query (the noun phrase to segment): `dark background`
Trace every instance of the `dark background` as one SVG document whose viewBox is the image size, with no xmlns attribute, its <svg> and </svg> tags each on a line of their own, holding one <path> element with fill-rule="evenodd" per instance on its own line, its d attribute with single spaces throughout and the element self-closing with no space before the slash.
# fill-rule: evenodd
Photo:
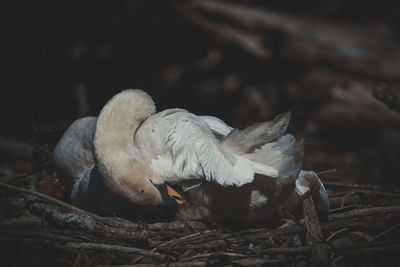
<svg viewBox="0 0 400 267">
<path fill-rule="evenodd" d="M 0 33 L 2 70 L 0 78 L 1 96 L 0 111 L 1 175 L 10 175 L 29 170 L 36 160 L 15 151 L 28 142 L 38 147 L 48 144 L 50 150 L 71 122 L 81 116 L 96 115 L 111 96 L 126 88 L 138 88 L 146 90 L 155 100 L 158 110 L 176 107 L 184 108 L 194 113 L 217 116 L 234 127 L 243 128 L 254 122 L 269 120 L 279 113 L 291 110 L 293 116 L 289 130 L 298 137 L 304 137 L 306 141 L 305 169 L 320 171 L 334 169 L 338 170 L 321 176 L 322 180 L 391 185 L 399 185 L 400 159 L 400 115 L 372 96 L 371 89 L 383 82 L 397 92 L 400 82 L 399 6 L 390 1 L 224 1 L 161 1 L 142 1 L 120 1 L 14 2 L 12 6 L 3 6 Z"/>
</svg>

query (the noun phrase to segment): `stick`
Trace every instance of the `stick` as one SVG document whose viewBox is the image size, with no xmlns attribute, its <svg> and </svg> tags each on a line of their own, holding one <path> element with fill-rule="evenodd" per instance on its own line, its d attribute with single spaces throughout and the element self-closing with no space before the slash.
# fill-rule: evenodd
<svg viewBox="0 0 400 267">
<path fill-rule="evenodd" d="M 308 246 L 297 246 L 295 247 L 288 247 L 270 248 L 261 250 L 260 253 L 261 255 L 278 254 L 310 254 L 312 251 L 310 247 Z"/>
<path fill-rule="evenodd" d="M 213 257 L 225 258 L 234 259 L 238 259 L 245 258 L 248 256 L 244 254 L 235 253 L 223 252 L 213 252 L 215 253 L 198 254 L 191 257 L 189 257 L 181 259 L 181 262 L 186 262 L 191 261 L 197 259 L 201 259 Z"/>
<path fill-rule="evenodd" d="M 65 244 L 65 247 L 69 248 L 80 249 L 90 249 L 99 251 L 110 252 L 131 253 L 139 254 L 148 257 L 159 260 L 166 260 L 169 256 L 148 250 L 131 247 L 127 247 L 118 245 L 105 244 L 93 243 L 85 243 L 69 242 Z"/>
<path fill-rule="evenodd" d="M 315 266 L 330 266 L 330 263 L 328 253 L 322 239 L 322 232 L 314 205 L 313 201 L 311 197 L 306 197 L 303 201 L 303 209 L 305 222 L 307 230 L 307 235 L 308 243 L 310 244 L 312 252 L 315 262 Z"/>
<path fill-rule="evenodd" d="M 161 244 L 157 247 L 162 247 L 169 246 L 170 248 L 174 245 L 184 241 L 190 239 L 197 237 L 201 235 L 202 236 L 211 232 L 215 232 L 215 230 L 208 230 L 203 232 L 199 232 L 192 234 L 186 235 L 179 238 L 174 239 Z"/>
<path fill-rule="evenodd" d="M 384 187 L 376 185 L 366 184 L 347 184 L 335 182 L 324 182 L 324 186 L 329 187 L 336 187 L 353 188 L 358 188 L 367 189 L 380 190 L 384 191 L 385 189 Z"/>
<path fill-rule="evenodd" d="M 342 213 L 334 214 L 330 214 L 329 216 L 329 220 L 345 219 L 368 216 L 386 214 L 396 213 L 400 213 L 400 206 L 393 206 L 391 207 L 377 207 L 361 209 L 353 210 Z"/>
<path fill-rule="evenodd" d="M 40 193 L 19 187 L 10 185 L 2 182 L 0 182 L 0 187 L 19 192 L 22 192 L 28 194 L 33 195 L 48 202 L 62 207 L 74 212 L 82 214 L 89 216 L 93 218 L 97 221 L 107 225 L 117 227 L 121 227 L 122 225 L 123 224 L 118 221 L 114 220 L 110 218 L 102 217 L 87 211 L 81 209 L 54 198 Z M 136 225 L 134 224 L 132 223 L 132 225 Z"/>
<path fill-rule="evenodd" d="M 79 242 L 80 240 L 81 239 L 69 236 L 68 236 L 63 233 L 55 233 L 43 231 L 39 231 L 37 230 L 33 232 L 34 231 L 27 231 L 19 230 L 17 231 L 7 230 L 5 231 L 1 231 L 2 234 L 4 234 L 21 237 L 22 238 L 30 238 L 48 240 L 66 242 Z"/>
<path fill-rule="evenodd" d="M 340 234 L 346 232 L 350 230 L 347 228 L 343 228 L 339 230 L 331 234 L 331 235 L 325 240 L 329 242 L 330 241 L 335 237 Z"/>
</svg>

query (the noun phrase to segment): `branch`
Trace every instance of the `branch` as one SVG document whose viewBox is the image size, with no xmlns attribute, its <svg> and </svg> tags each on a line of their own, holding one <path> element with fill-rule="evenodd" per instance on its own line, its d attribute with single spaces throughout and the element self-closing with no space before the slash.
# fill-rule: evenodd
<svg viewBox="0 0 400 267">
<path fill-rule="evenodd" d="M 400 213 L 400 206 L 393 206 L 391 207 L 377 207 L 361 209 L 353 210 L 342 213 L 334 214 L 330 214 L 329 216 L 329 220 L 346 219 L 368 216 L 377 215 L 387 214 Z"/>
<path fill-rule="evenodd" d="M 303 210 L 305 222 L 307 230 L 307 239 L 309 244 L 310 244 L 316 267 L 317 266 L 330 266 L 330 262 L 328 253 L 325 245 L 322 239 L 322 232 L 312 198 L 313 197 L 308 196 L 303 201 Z"/>
<path fill-rule="evenodd" d="M 93 213 L 83 210 L 72 205 L 66 203 L 62 201 L 46 195 L 33 191 L 19 187 L 10 185 L 2 182 L 0 182 L 0 187 L 2 187 L 10 190 L 24 193 L 28 194 L 33 195 L 47 202 L 55 205 L 60 206 L 70 211 L 81 214 L 91 217 L 97 221 L 106 225 L 117 227 L 120 227 L 127 224 L 123 222 L 117 221 L 113 219 L 99 216 Z M 132 223 L 133 224 L 129 224 L 129 226 L 136 226 L 136 225 Z"/>
<path fill-rule="evenodd" d="M 65 244 L 65 247 L 69 248 L 78 249 L 89 249 L 106 252 L 112 252 L 129 253 L 133 253 L 152 258 L 158 260 L 164 260 L 168 259 L 168 256 L 155 252 L 148 250 L 131 247 L 127 247 L 118 245 L 105 244 L 91 243 L 85 243 L 69 242 Z"/>
</svg>

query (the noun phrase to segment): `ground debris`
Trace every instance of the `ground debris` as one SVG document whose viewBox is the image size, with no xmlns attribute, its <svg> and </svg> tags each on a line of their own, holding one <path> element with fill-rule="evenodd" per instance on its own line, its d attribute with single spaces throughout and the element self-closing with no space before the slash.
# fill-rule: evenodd
<svg viewBox="0 0 400 267">
<path fill-rule="evenodd" d="M 307 199 L 304 203 L 305 219 L 300 216 L 296 223 L 289 217 L 278 228 L 269 228 L 261 223 L 254 225 L 205 224 L 200 222 L 185 221 L 161 222 L 150 224 L 128 221 L 118 218 L 104 218 L 79 209 L 59 200 L 30 190 L 1 183 L 0 238 L 1 257 L 5 265 L 24 266 L 114 266 L 122 265 L 137 266 L 164 264 L 169 263 L 169 266 L 202 266 L 211 265 L 262 266 L 270 264 L 281 266 L 297 266 L 302 261 L 306 266 L 318 263 L 334 266 L 374 266 L 390 258 L 389 266 L 399 262 L 400 240 L 400 199 L 396 193 L 388 189 L 369 186 L 327 184 L 328 193 L 335 198 L 348 199 L 334 204 L 326 221 L 320 222 L 313 211 L 313 203 Z M 360 191 L 364 194 L 369 194 L 367 198 L 350 198 L 351 193 Z M 15 200 L 23 197 L 28 200 L 24 205 L 15 205 Z"/>
</svg>

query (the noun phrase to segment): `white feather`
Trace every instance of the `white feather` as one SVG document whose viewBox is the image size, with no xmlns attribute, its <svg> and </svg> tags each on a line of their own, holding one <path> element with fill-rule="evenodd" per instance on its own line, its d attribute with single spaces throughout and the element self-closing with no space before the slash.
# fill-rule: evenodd
<svg viewBox="0 0 400 267">
<path fill-rule="evenodd" d="M 311 175 L 315 177 L 319 183 L 320 186 L 319 191 L 319 198 L 321 201 L 320 200 L 318 204 L 319 206 L 319 210 L 322 210 L 329 211 L 329 205 L 330 207 L 329 201 L 328 194 L 322 182 L 318 176 L 314 171 L 307 171 L 301 170 L 299 174 L 299 176 L 296 182 L 295 192 L 299 194 L 301 196 L 309 192 L 310 191 L 308 181 L 303 177 L 306 175 Z"/>
<path fill-rule="evenodd" d="M 190 186 L 182 186 L 182 190 L 183 192 L 187 192 L 194 189 L 198 188 L 201 184 L 200 182 L 199 184 L 197 184 Z"/>
<path fill-rule="evenodd" d="M 139 149 L 138 153 L 146 163 L 150 165 L 153 170 L 161 175 L 167 182 L 177 182 L 189 179 L 202 179 L 215 182 L 225 186 L 230 185 L 240 186 L 252 181 L 254 177 L 254 171 L 250 161 L 239 156 L 225 151 L 220 147 L 219 142 L 214 136 L 210 128 L 206 122 L 198 117 L 184 110 L 174 109 L 172 110 L 166 110 L 148 118 L 138 130 L 135 137 L 135 144 Z"/>
<path fill-rule="evenodd" d="M 258 191 L 257 190 L 253 190 L 251 193 L 250 200 L 250 206 L 253 207 L 260 207 L 265 206 L 268 202 L 268 197 L 262 194 Z"/>
<path fill-rule="evenodd" d="M 225 136 L 229 134 L 233 129 L 233 128 L 228 125 L 223 121 L 220 119 L 216 117 L 204 115 L 200 116 L 199 117 L 206 122 L 209 126 L 213 133 L 221 136 Z"/>
</svg>

